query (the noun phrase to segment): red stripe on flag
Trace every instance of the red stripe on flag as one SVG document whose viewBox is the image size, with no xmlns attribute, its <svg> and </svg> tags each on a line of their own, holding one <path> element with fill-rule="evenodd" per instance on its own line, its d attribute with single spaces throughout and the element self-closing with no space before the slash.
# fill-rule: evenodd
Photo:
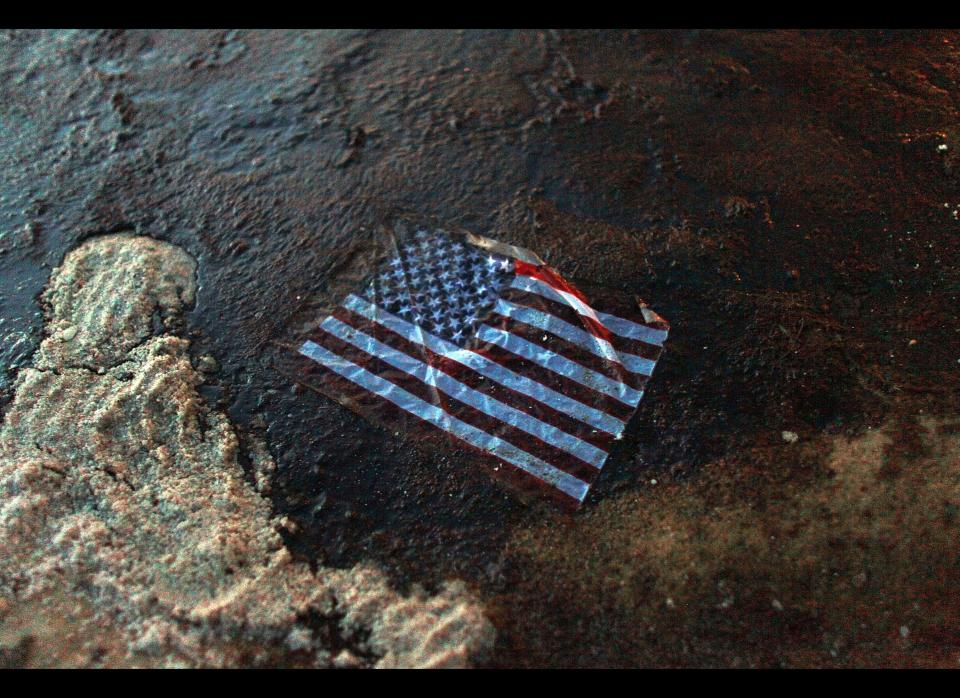
<svg viewBox="0 0 960 698">
<path fill-rule="evenodd" d="M 390 432 L 403 434 L 406 438 L 416 433 L 415 446 L 449 457 L 451 444 L 462 450 L 465 459 L 453 458 L 452 462 L 463 460 L 477 464 L 492 478 L 511 486 L 517 493 L 533 502 L 547 499 L 570 511 L 577 511 L 582 503 L 520 468 L 447 432 L 339 375 L 305 356 L 299 355 L 297 361 L 308 374 L 317 379 L 305 385 L 353 411 L 361 417 L 381 426 Z M 469 467 L 459 468 L 463 476 L 473 478 L 481 474 Z"/>
<path fill-rule="evenodd" d="M 593 354 L 584 348 L 550 332 L 526 324 L 518 319 L 495 313 L 486 321 L 490 326 L 505 330 L 530 342 L 545 350 L 561 356 L 585 368 L 596 372 L 636 390 L 643 390 L 647 380 L 644 376 L 632 373 L 619 363 Z"/>
<path fill-rule="evenodd" d="M 405 390 L 424 401 L 439 408 L 448 414 L 489 434 L 494 435 L 589 484 L 600 473 L 595 467 L 523 430 L 512 426 L 506 422 L 466 404 L 379 358 L 321 329 L 313 340 L 319 345 Z"/>
<path fill-rule="evenodd" d="M 589 387 L 530 361 L 494 344 L 481 342 L 473 351 L 491 360 L 524 376 L 595 409 L 605 413 L 623 422 L 627 421 L 635 411 L 635 408 Z"/>
<path fill-rule="evenodd" d="M 541 295 L 534 292 L 513 288 L 505 288 L 501 294 L 502 298 L 511 302 L 540 310 L 576 326 L 585 325 L 584 329 L 599 337 L 599 333 L 591 330 L 599 324 L 590 317 L 580 314 L 578 310 L 571 305 Z M 662 347 L 644 342 L 640 340 L 623 337 L 611 332 L 608 340 L 618 352 L 623 352 L 639 356 L 656 361 L 662 352 Z"/>
<path fill-rule="evenodd" d="M 537 419 L 604 450 L 608 450 L 611 439 L 609 435 L 590 426 L 565 413 L 532 399 L 529 395 L 515 391 L 481 375 L 471 368 L 433 351 L 428 348 L 410 341 L 389 329 L 341 306 L 334 311 L 333 317 L 384 343 L 389 344 L 439 370 L 474 389 L 489 395 Z M 598 400 L 605 397 L 591 391 L 593 397 Z M 599 409 L 603 408 L 590 401 L 587 405 Z M 524 375 L 529 380 L 534 380 L 528 375 Z M 316 342 L 316 332 L 312 337 Z"/>
<path fill-rule="evenodd" d="M 518 259 L 515 263 L 515 270 L 518 275 L 523 275 L 543 281 L 558 291 L 564 292 L 572 295 L 589 307 L 591 307 L 585 295 L 576 287 L 567 281 L 551 268 L 545 265 L 535 266 Z M 585 326 L 592 333 L 601 338 L 612 341 L 612 333 L 605 327 L 591 318 L 583 316 Z"/>
</svg>

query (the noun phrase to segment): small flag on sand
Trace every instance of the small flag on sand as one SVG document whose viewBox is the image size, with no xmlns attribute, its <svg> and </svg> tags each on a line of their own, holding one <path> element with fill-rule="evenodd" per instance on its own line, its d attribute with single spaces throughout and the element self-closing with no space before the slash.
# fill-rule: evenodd
<svg viewBox="0 0 960 698">
<path fill-rule="evenodd" d="M 668 324 L 650 309 L 619 297 L 619 311 L 593 302 L 530 251 L 470 234 L 421 227 L 399 233 L 392 251 L 364 286 L 347 295 L 299 347 L 317 388 L 371 420 L 419 440 L 453 440 L 492 475 L 520 489 L 578 507 L 605 464 L 612 443 L 621 438 L 640 401 L 667 338 Z"/>
</svg>

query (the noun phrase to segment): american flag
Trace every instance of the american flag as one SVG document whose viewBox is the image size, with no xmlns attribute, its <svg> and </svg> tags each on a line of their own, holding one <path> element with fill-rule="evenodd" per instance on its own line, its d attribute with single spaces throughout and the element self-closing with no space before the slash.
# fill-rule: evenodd
<svg viewBox="0 0 960 698">
<path fill-rule="evenodd" d="M 669 325 L 645 306 L 634 308 L 631 319 L 593 309 L 585 295 L 529 251 L 468 233 L 422 228 L 395 240 L 394 253 L 382 263 L 364 289 L 348 295 L 299 348 L 316 380 L 316 387 L 371 420 L 395 430 L 434 441 L 455 440 L 493 475 L 525 490 L 546 494 L 561 502 L 579 506 L 602 469 L 613 441 L 620 440 L 659 358 Z"/>
</svg>

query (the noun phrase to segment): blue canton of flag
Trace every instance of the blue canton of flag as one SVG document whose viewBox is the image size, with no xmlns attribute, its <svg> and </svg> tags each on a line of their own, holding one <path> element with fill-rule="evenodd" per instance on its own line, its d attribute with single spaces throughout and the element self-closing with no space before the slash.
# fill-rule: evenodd
<svg viewBox="0 0 960 698">
<path fill-rule="evenodd" d="M 477 456 L 490 473 L 521 489 L 549 495 L 562 502 L 580 506 L 605 463 L 612 442 L 620 439 L 641 398 L 667 336 L 668 323 L 644 306 L 630 319 L 595 310 L 580 291 L 529 251 L 477 236 L 422 229 L 399 244 L 365 288 L 348 296 L 299 348 L 320 372 L 318 388 L 366 417 L 407 434 L 452 438 Z"/>
</svg>

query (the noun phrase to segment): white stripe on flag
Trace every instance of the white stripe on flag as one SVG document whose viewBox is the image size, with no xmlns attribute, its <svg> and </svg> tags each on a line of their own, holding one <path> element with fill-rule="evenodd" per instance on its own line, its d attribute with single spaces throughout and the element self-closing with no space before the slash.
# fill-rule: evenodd
<svg viewBox="0 0 960 698">
<path fill-rule="evenodd" d="M 503 440 L 457 419 L 436 406 L 430 404 L 390 382 L 308 340 L 300 347 L 300 353 L 320 363 L 341 376 L 412 414 L 480 449 L 488 452 L 553 486 L 579 501 L 583 500 L 588 490 L 588 484 Z"/>
<path fill-rule="evenodd" d="M 574 295 L 556 288 L 540 279 L 518 274 L 511 283 L 511 287 L 517 289 L 538 294 L 546 298 L 566 304 L 572 307 L 580 314 L 591 318 L 602 325 L 600 320 L 593 309 Z"/>
<path fill-rule="evenodd" d="M 632 321 L 602 312 L 596 312 L 603 325 L 616 334 L 627 338 L 639 340 L 652 345 L 662 346 L 668 335 L 668 331 L 649 327 Z"/>
<path fill-rule="evenodd" d="M 489 416 L 507 423 L 544 441 L 574 456 L 598 469 L 601 468 L 608 454 L 592 445 L 551 425 L 543 422 L 492 397 L 479 392 L 460 382 L 449 375 L 391 346 L 386 344 L 331 316 L 321 324 L 321 328 L 372 356 L 379 358 L 406 373 Z"/>
<path fill-rule="evenodd" d="M 556 373 L 562 375 L 591 389 L 605 394 L 633 407 L 637 405 L 643 393 L 609 377 L 587 368 L 563 356 L 532 343 L 514 334 L 484 324 L 478 329 L 477 337 L 483 341 L 491 343 Z"/>
<path fill-rule="evenodd" d="M 516 304 L 499 298 L 494 310 L 504 316 L 516 319 L 527 324 L 553 334 L 582 348 L 601 358 L 620 364 L 633 373 L 650 376 L 655 365 L 654 361 L 625 352 L 619 353 L 608 341 L 543 311 Z"/>
<path fill-rule="evenodd" d="M 537 382 L 518 374 L 496 362 L 424 331 L 420 327 L 413 325 L 366 300 L 351 294 L 343 303 L 344 307 L 395 332 L 408 340 L 426 347 L 438 354 L 474 370 L 484 376 L 546 405 L 594 428 L 616 436 L 621 435 L 625 427 L 624 422 L 610 415 L 555 391 Z"/>
<path fill-rule="evenodd" d="M 504 316 L 514 318 L 522 322 L 558 336 L 589 351 L 595 355 L 613 362 L 622 363 L 615 349 L 608 341 L 574 326 L 559 318 L 539 310 L 520 305 L 498 298 L 494 311 Z"/>
<path fill-rule="evenodd" d="M 627 338 L 639 340 L 652 345 L 662 346 L 667 337 L 667 331 L 653 328 L 616 316 L 596 311 L 574 295 L 556 288 L 540 279 L 522 275 L 516 275 L 510 287 L 538 294 L 546 298 L 568 304 L 580 314 L 588 317 L 607 327 L 613 333 Z"/>
</svg>

